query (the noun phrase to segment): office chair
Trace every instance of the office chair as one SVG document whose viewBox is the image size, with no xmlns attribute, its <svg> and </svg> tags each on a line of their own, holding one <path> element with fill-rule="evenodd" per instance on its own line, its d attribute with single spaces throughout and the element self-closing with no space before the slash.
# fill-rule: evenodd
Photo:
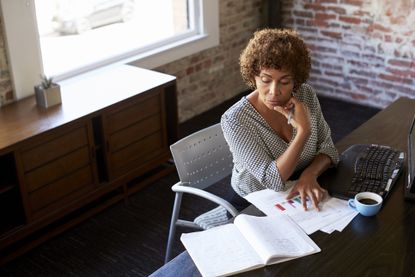
<svg viewBox="0 0 415 277">
<path fill-rule="evenodd" d="M 230 219 L 227 214 L 227 211 L 233 217 L 238 214 L 237 209 L 227 201 L 205 190 L 207 188 L 227 176 L 231 174 L 233 165 L 232 155 L 223 134 L 219 123 L 196 132 L 182 139 L 170 146 L 180 181 L 171 187 L 175 194 L 175 198 L 172 215 L 166 251 L 165 264 L 170 260 L 171 249 L 176 230 L 176 226 L 190 227 L 199 230 L 205 230 L 210 228 L 228 223 Z M 211 201 L 219 205 L 218 207 L 200 215 L 192 221 L 179 219 L 180 210 L 183 193 L 191 194 Z"/>
</svg>

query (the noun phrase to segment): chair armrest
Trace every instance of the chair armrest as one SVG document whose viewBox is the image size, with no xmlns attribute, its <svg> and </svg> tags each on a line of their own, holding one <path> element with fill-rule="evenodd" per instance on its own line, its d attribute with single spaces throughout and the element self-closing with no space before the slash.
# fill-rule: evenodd
<svg viewBox="0 0 415 277">
<path fill-rule="evenodd" d="M 172 190 L 175 192 L 187 193 L 195 195 L 211 201 L 223 207 L 234 217 L 239 213 L 234 206 L 224 199 L 217 196 L 211 193 L 197 188 L 186 186 L 185 186 L 183 182 L 179 182 L 172 186 Z"/>
</svg>

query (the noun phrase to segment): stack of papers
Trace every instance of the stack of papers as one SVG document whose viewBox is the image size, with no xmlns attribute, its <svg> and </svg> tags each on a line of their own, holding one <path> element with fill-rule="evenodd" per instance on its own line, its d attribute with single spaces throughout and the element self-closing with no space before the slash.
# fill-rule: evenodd
<svg viewBox="0 0 415 277">
<path fill-rule="evenodd" d="M 286 214 L 303 229 L 307 234 L 311 234 L 318 230 L 320 230 L 329 234 L 336 230 L 341 232 L 351 221 L 358 213 L 358 212 L 348 206 L 347 201 L 331 197 L 328 198 L 319 204 L 320 211 L 317 211 L 312 205 L 311 201 L 307 201 L 307 211 L 304 210 L 300 196 L 297 196 L 291 199 L 285 199 L 289 192 L 287 191 L 278 192 L 268 189 L 259 191 L 248 194 L 245 198 L 260 210 L 267 215 Z"/>
</svg>

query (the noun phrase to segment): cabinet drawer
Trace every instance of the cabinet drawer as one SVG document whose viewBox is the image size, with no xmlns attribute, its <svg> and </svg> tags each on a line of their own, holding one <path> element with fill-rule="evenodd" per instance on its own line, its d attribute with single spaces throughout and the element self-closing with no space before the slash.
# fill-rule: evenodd
<svg viewBox="0 0 415 277">
<path fill-rule="evenodd" d="M 164 152 L 165 151 L 161 133 L 157 132 L 140 140 L 132 144 L 128 147 L 112 153 L 111 158 L 111 162 L 113 169 L 113 173 L 117 176 L 121 174 L 125 173 L 129 170 L 145 165 L 148 161 Z"/>
<path fill-rule="evenodd" d="M 139 97 L 126 105 L 123 105 L 118 108 L 110 113 L 107 118 L 108 132 L 111 134 L 125 128 L 150 116 L 161 112 L 161 93 L 153 91 L 151 95 Z"/>
<path fill-rule="evenodd" d="M 158 131 L 162 128 L 160 118 L 160 114 L 156 114 L 152 116 L 136 123 L 127 127 L 127 128 L 119 130 L 119 131 L 110 135 L 109 142 L 109 147 L 112 152 L 117 151 L 129 145 L 141 140 L 141 139 Z"/>
<path fill-rule="evenodd" d="M 24 187 L 23 191 L 26 196 L 27 205 L 31 220 L 47 214 L 64 207 L 79 199 L 80 195 L 93 190 L 96 186 L 96 163 L 92 155 L 93 147 L 92 129 L 90 125 L 89 121 L 82 121 L 75 124 L 52 130 L 37 137 L 23 147 L 20 153 L 20 160 L 23 169 L 22 176 Z"/>
<path fill-rule="evenodd" d="M 93 177 L 90 166 L 86 166 L 81 168 L 69 175 L 65 176 L 65 178 L 60 179 L 54 182 L 44 186 L 39 189 L 29 193 L 29 201 L 31 208 L 32 213 L 35 213 L 42 209 L 47 208 L 48 210 L 52 209 L 51 204 L 55 204 L 56 208 L 61 207 L 69 202 L 74 200 L 73 194 L 81 190 L 84 192 L 89 192 L 93 187 L 89 185 L 93 182 Z"/>
<path fill-rule="evenodd" d="M 137 172 L 158 157 L 164 156 L 168 149 L 165 122 L 165 112 L 163 95 L 160 88 L 151 91 L 151 94 L 141 95 L 127 103 L 121 105 L 107 113 L 105 117 L 105 128 L 107 135 L 107 160 L 110 168 L 109 173 L 110 178 L 115 178 L 133 171 Z"/>
<path fill-rule="evenodd" d="M 88 145 L 88 135 L 86 126 L 82 126 L 75 129 L 52 138 L 45 137 L 45 139 L 40 143 L 22 152 L 22 161 L 24 169 L 26 172 L 56 159 L 72 152 L 84 146 Z"/>
<path fill-rule="evenodd" d="M 82 167 L 86 166 L 90 163 L 89 150 L 87 147 L 83 147 L 63 156 L 58 158 L 52 162 L 48 163 L 29 172 L 25 175 L 25 179 L 27 187 L 28 192 L 31 192 L 68 175 Z"/>
</svg>

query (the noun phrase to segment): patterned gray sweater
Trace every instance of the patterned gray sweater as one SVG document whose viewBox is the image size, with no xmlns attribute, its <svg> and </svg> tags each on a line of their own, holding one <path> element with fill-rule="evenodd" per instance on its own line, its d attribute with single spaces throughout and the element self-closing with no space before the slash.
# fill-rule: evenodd
<svg viewBox="0 0 415 277">
<path fill-rule="evenodd" d="M 246 97 L 244 97 L 232 106 L 222 115 L 221 124 L 225 138 L 229 145 L 233 156 L 234 165 L 232 174 L 231 183 L 233 188 L 239 195 L 244 196 L 252 192 L 268 188 L 277 191 L 284 190 L 285 186 L 282 180 L 275 161 L 288 147 L 292 140 L 288 143 L 278 136 L 261 115 L 256 110 L 251 104 Z M 308 106 L 310 112 L 311 128 L 311 135 L 306 143 L 295 170 L 298 171 L 302 170 L 309 165 L 315 156 L 320 153 L 325 154 L 330 157 L 333 165 L 337 164 L 338 160 L 338 153 L 332 142 L 330 129 L 322 114 L 319 102 L 313 89 L 308 84 L 303 84 L 295 94 L 297 98 Z M 293 132 L 293 138 L 296 134 L 295 128 Z"/>
</svg>

